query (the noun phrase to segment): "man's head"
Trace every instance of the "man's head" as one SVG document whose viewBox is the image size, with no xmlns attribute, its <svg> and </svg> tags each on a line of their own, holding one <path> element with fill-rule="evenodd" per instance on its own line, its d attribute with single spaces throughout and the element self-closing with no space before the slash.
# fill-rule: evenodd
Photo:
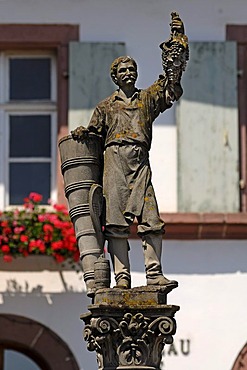
<svg viewBox="0 0 247 370">
<path fill-rule="evenodd" d="M 116 58 L 111 65 L 110 71 L 111 77 L 114 83 L 121 87 L 122 84 L 135 84 L 138 75 L 137 70 L 137 65 L 134 59 L 128 56 L 123 56 Z"/>
</svg>

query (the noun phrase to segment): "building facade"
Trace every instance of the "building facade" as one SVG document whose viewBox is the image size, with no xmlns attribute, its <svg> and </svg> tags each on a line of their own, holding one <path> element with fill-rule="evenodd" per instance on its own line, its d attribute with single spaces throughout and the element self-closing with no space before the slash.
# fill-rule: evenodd
<svg viewBox="0 0 247 370">
<path fill-rule="evenodd" d="M 96 104 L 115 90 L 108 73 L 113 58 L 123 54 L 131 55 L 137 62 L 139 73 L 137 87 L 146 88 L 162 73 L 159 44 L 169 36 L 170 14 L 175 8 L 183 19 L 190 44 L 190 60 L 182 81 L 184 95 L 174 107 L 160 116 L 154 124 L 152 149 L 150 155 L 154 187 L 157 195 L 160 211 L 167 225 L 164 243 L 163 263 L 165 274 L 180 281 L 180 287 L 169 295 L 169 302 L 181 306 L 177 316 L 178 329 L 174 345 L 165 348 L 163 369 L 236 369 L 245 366 L 245 344 L 247 340 L 247 327 L 245 317 L 245 289 L 247 281 L 246 259 L 247 255 L 247 172 L 246 107 L 247 75 L 246 70 L 247 40 L 246 3 L 242 0 L 231 1 L 155 0 L 56 0 L 35 2 L 28 0 L 1 0 L 0 8 L 0 209 L 20 206 L 24 197 L 33 191 L 43 194 L 45 203 L 50 199 L 60 203 L 65 202 L 57 145 L 58 140 L 80 124 L 86 125 Z M 82 338 L 82 323 L 79 318 L 89 303 L 81 276 L 68 266 L 60 267 L 48 258 L 30 257 L 7 264 L 0 260 L 0 370 L 74 369 L 97 370 L 95 355 L 88 352 Z M 141 247 L 134 235 L 130 246 L 134 286 L 145 284 L 144 265 L 140 257 Z"/>
</svg>

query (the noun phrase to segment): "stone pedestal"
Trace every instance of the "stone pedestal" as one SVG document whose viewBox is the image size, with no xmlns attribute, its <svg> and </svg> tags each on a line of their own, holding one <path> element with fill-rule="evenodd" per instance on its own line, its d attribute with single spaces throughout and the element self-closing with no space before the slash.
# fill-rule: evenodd
<svg viewBox="0 0 247 370">
<path fill-rule="evenodd" d="M 89 351 L 96 351 L 99 370 L 112 370 L 116 369 L 127 370 L 159 370 L 160 366 L 162 351 L 165 344 L 171 344 L 176 330 L 176 322 L 174 318 L 175 313 L 179 310 L 179 306 L 167 305 L 167 295 L 172 289 L 172 287 L 145 287 L 147 286 L 125 290 L 114 288 L 101 289 L 96 292 L 94 303 L 88 306 L 89 312 L 80 317 L 85 322 L 84 335 L 84 339 L 88 342 L 87 347 Z"/>
</svg>

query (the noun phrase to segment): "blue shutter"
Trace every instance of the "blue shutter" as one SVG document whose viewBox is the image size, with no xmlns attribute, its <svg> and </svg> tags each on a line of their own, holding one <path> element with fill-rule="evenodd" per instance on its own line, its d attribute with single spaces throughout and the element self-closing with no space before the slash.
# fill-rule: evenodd
<svg viewBox="0 0 247 370">
<path fill-rule="evenodd" d="M 178 210 L 182 212 L 239 212 L 239 161 L 238 128 L 237 83 L 237 51 L 235 42 L 192 42 L 190 46 L 190 60 L 182 82 L 184 90 L 184 94 L 177 106 L 178 140 Z"/>
<path fill-rule="evenodd" d="M 69 131 L 80 125 L 88 126 L 87 125 L 93 110 L 98 103 L 112 93 L 116 88 L 110 77 L 110 66 L 114 59 L 125 54 L 126 53 L 124 43 L 99 43 L 77 42 L 71 42 L 69 49 Z"/>
</svg>

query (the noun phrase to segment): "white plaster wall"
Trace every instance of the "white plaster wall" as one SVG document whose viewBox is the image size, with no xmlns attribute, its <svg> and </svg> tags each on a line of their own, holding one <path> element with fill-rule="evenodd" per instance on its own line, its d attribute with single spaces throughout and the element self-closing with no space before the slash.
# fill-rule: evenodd
<svg viewBox="0 0 247 370">
<path fill-rule="evenodd" d="M 240 351 L 247 341 L 247 326 L 246 313 L 247 297 L 246 293 L 247 275 L 246 259 L 247 255 L 247 241 L 165 241 L 163 247 L 164 247 L 162 260 L 164 272 L 168 277 L 179 281 L 179 287 L 168 295 L 168 303 L 180 306 L 180 310 L 176 315 L 178 328 L 174 343 L 177 354 L 169 350 L 169 346 L 165 349 L 166 354 L 164 358 L 165 370 L 181 369 L 186 370 L 230 370 Z M 141 249 L 139 241 L 131 241 L 132 269 L 136 272 L 134 285 L 145 285 L 145 277 L 143 273 L 143 261 L 140 255 Z M 188 355 L 184 355 L 181 350 L 181 340 L 190 340 L 190 351 Z"/>
<path fill-rule="evenodd" d="M 205 0 L 98 0 L 0 0 L 0 23 L 68 23 L 80 25 L 80 41 L 122 41 L 126 43 L 128 53 L 136 59 L 139 66 L 139 76 L 137 84 L 141 88 L 147 87 L 156 79 L 161 70 L 161 62 L 159 44 L 168 37 L 169 31 L 170 14 L 174 9 L 179 12 L 186 25 L 186 32 L 191 41 L 225 40 L 225 25 L 234 23 L 241 24 L 246 23 L 247 4 L 246 0 Z M 177 210 L 177 201 L 176 186 L 177 180 L 176 154 L 176 132 L 174 108 L 160 116 L 154 126 L 154 134 L 152 159 L 154 176 L 154 183 L 161 212 L 169 211 L 173 212 Z M 170 154 L 169 163 L 165 162 L 165 171 L 159 169 L 156 163 L 160 163 L 160 150 L 165 158 Z M 160 147 L 160 126 L 165 126 L 161 133 L 165 135 L 163 148 Z"/>
<path fill-rule="evenodd" d="M 164 125 L 158 123 L 153 132 L 153 144 L 150 153 L 150 160 L 152 171 L 152 179 L 160 211 L 165 212 L 175 212 L 177 209 L 177 143 L 176 127 L 174 125 L 164 124 Z"/>
</svg>

